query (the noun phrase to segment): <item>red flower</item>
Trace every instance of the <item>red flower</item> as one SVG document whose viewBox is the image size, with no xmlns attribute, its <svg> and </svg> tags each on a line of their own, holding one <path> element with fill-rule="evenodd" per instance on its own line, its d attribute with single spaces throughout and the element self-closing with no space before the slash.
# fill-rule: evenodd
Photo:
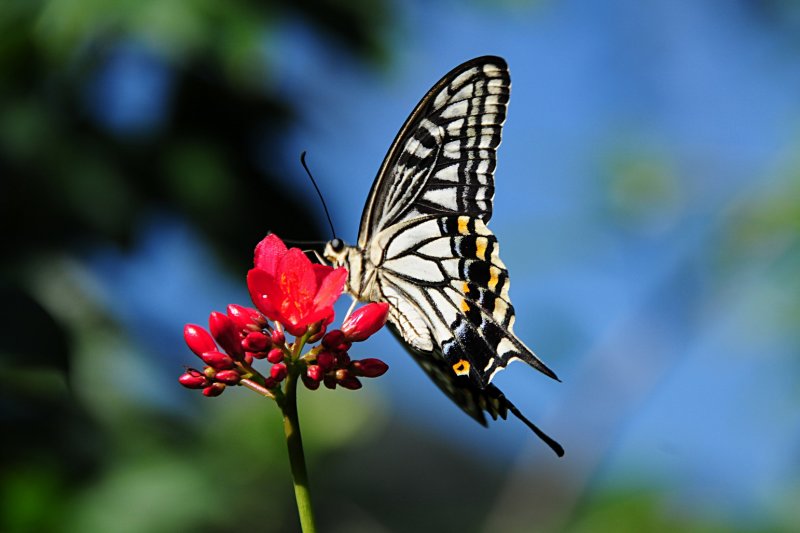
<svg viewBox="0 0 800 533">
<path fill-rule="evenodd" d="M 255 306 L 271 320 L 282 323 L 288 332 L 296 336 L 304 334 L 310 325 L 320 322 L 324 325 L 331 323 L 334 314 L 333 303 L 341 294 L 347 273 L 344 268 L 336 268 L 312 263 L 300 249 L 296 248 L 287 249 L 283 242 L 275 235 L 269 235 L 258 244 L 255 253 L 255 267 L 249 271 L 247 278 L 248 289 Z"/>
</svg>

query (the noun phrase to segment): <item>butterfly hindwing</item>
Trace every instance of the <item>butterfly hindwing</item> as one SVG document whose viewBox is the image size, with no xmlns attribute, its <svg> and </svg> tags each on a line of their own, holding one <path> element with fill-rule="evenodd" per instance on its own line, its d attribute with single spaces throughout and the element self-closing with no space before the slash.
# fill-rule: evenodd
<svg viewBox="0 0 800 533">
<path fill-rule="evenodd" d="M 513 333 L 514 309 L 508 297 L 508 273 L 499 256 L 499 246 L 496 238 L 481 220 L 463 216 L 435 217 L 418 217 L 399 231 L 391 231 L 382 243 L 378 279 L 382 299 L 403 301 L 390 319 L 401 323 L 397 329 L 412 346 L 427 350 L 428 343 L 411 342 L 417 338 L 419 328 L 409 326 L 427 322 L 430 334 L 455 374 L 468 376 L 480 387 L 487 386 L 493 375 L 514 359 L 521 359 L 551 376 L 556 377 Z"/>
</svg>

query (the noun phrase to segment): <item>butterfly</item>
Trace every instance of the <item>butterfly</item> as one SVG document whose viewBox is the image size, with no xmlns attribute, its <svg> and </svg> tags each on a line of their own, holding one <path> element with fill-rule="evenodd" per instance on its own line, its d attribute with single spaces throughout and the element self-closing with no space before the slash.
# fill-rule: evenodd
<svg viewBox="0 0 800 533">
<path fill-rule="evenodd" d="M 508 295 L 509 283 L 508 271 L 499 257 L 497 237 L 486 227 L 492 214 L 496 155 L 509 100 L 510 78 L 506 62 L 499 57 L 487 56 L 469 60 L 447 74 L 427 92 L 400 129 L 381 165 L 362 214 L 357 245 L 349 246 L 337 237 L 327 243 L 322 256 L 335 266 L 344 266 L 348 272 L 345 289 L 358 300 L 390 303 L 388 322 L 391 330 L 402 340 L 417 363 L 451 400 L 482 425 L 487 426 L 485 413 L 505 419 L 509 411 L 522 421 L 560 457 L 564 449 L 524 416 L 491 381 L 495 374 L 514 360 L 521 360 L 554 379 L 558 378 L 513 332 L 515 314 Z"/>
</svg>

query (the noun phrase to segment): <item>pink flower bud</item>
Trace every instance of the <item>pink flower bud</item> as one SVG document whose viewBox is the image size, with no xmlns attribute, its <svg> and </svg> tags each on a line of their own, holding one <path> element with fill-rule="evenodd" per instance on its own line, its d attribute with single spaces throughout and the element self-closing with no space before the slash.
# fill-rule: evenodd
<svg viewBox="0 0 800 533">
<path fill-rule="evenodd" d="M 346 369 L 338 369 L 335 374 L 337 383 L 341 386 L 348 389 L 352 390 L 356 390 L 361 388 L 362 386 L 361 382 Z"/>
<path fill-rule="evenodd" d="M 203 389 L 203 394 L 207 397 L 212 397 L 219 396 L 225 389 L 225 384 L 217 382 Z"/>
<path fill-rule="evenodd" d="M 199 356 L 203 353 L 209 351 L 216 350 L 217 346 L 210 334 L 202 327 L 192 324 L 187 324 L 184 328 L 184 337 L 185 341 L 192 352 Z"/>
<path fill-rule="evenodd" d="M 271 367 L 270 372 L 270 376 L 274 379 L 279 382 L 286 378 L 288 371 L 286 365 L 283 363 L 277 363 Z"/>
<path fill-rule="evenodd" d="M 206 364 L 217 370 L 224 370 L 234 368 L 234 362 L 232 358 L 226 354 L 215 350 L 202 353 L 201 357 Z"/>
<path fill-rule="evenodd" d="M 244 351 L 241 345 L 240 335 L 231 318 L 224 314 L 215 311 L 210 314 L 209 321 L 209 328 L 214 338 L 225 351 L 232 355 L 242 356 Z"/>
<path fill-rule="evenodd" d="M 228 385 L 234 385 L 238 384 L 241 378 L 240 374 L 235 370 L 222 370 L 216 373 L 215 378 L 218 381 L 224 383 Z"/>
<path fill-rule="evenodd" d="M 268 362 L 274 364 L 281 363 L 284 358 L 284 354 L 282 350 L 278 348 L 273 348 L 268 352 L 267 357 Z"/>
<path fill-rule="evenodd" d="M 348 341 L 356 342 L 365 340 L 379 330 L 385 323 L 388 316 L 389 304 L 384 302 L 372 302 L 357 310 L 346 319 L 341 328 L 341 330 Z"/>
<path fill-rule="evenodd" d="M 235 304 L 230 304 L 227 308 L 227 313 L 238 330 L 247 330 L 256 331 L 260 330 L 266 325 L 266 321 L 262 315 L 255 309 Z"/>
<path fill-rule="evenodd" d="M 271 335 L 273 345 L 278 346 L 282 346 L 285 342 L 285 336 L 283 332 L 276 330 L 274 330 Z"/>
<path fill-rule="evenodd" d="M 336 356 L 332 353 L 327 351 L 323 351 L 317 355 L 317 364 L 321 367 L 324 372 L 326 372 L 331 369 L 336 365 Z"/>
<path fill-rule="evenodd" d="M 198 389 L 206 387 L 209 385 L 209 381 L 204 374 L 194 369 L 189 369 L 179 377 L 179 383 L 185 387 L 191 389 Z"/>
<path fill-rule="evenodd" d="M 247 334 L 247 336 L 242 340 L 241 344 L 244 350 L 251 352 L 262 352 L 268 349 L 271 344 L 271 338 L 259 331 L 254 331 Z"/>
<path fill-rule="evenodd" d="M 371 378 L 377 377 L 383 375 L 388 369 L 388 365 L 380 359 L 374 358 L 368 358 L 366 359 L 353 361 L 351 367 L 356 375 Z"/>
<path fill-rule="evenodd" d="M 307 378 L 318 382 L 322 380 L 324 371 L 322 369 L 319 365 L 308 365 L 306 373 Z"/>
</svg>

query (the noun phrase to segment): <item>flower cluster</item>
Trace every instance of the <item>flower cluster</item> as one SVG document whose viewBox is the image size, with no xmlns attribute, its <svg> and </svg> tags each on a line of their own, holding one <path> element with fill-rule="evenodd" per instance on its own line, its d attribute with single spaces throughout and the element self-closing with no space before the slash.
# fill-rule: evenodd
<svg viewBox="0 0 800 533">
<path fill-rule="evenodd" d="M 243 385 L 266 396 L 281 399 L 281 383 L 290 378 L 300 378 L 307 388 L 314 390 L 322 383 L 329 388 L 340 386 L 350 389 L 361 388 L 360 377 L 378 377 L 389 368 L 383 361 L 373 358 L 352 361 L 348 354 L 352 343 L 366 340 L 386 323 L 388 305 L 384 303 L 371 303 L 357 310 L 345 320 L 341 328 L 327 331 L 334 318 L 333 302 L 341 295 L 346 275 L 346 270 L 312 263 L 300 249 L 288 249 L 278 237 L 271 235 L 260 242 L 256 249 L 254 267 L 248 274 L 247 284 L 256 309 L 233 304 L 227 306 L 227 313 L 211 312 L 208 330 L 190 323 L 184 327 L 184 338 L 189 347 L 205 364 L 203 370 L 188 368 L 178 381 L 186 388 L 202 389 L 204 395 L 211 397 L 220 395 L 227 386 Z M 256 360 L 265 360 L 270 364 L 268 372 L 261 372 L 254 367 Z M 321 340 L 320 344 L 303 353 L 304 348 Z M 287 332 L 296 338 L 290 342 L 286 336 Z"/>
</svg>

